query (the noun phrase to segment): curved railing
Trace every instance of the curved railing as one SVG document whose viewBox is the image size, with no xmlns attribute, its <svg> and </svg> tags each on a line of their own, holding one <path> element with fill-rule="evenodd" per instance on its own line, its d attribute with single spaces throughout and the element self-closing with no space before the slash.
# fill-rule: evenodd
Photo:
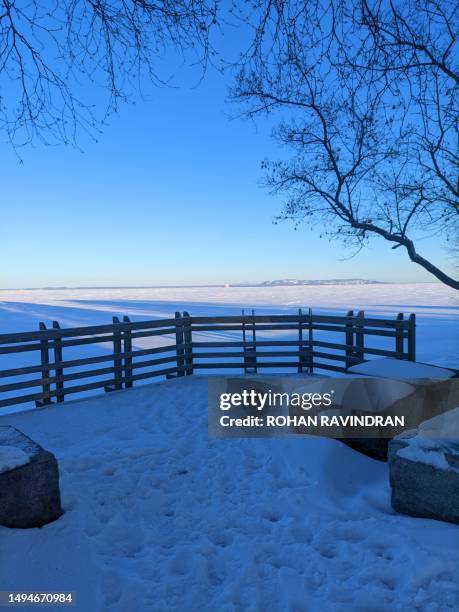
<svg viewBox="0 0 459 612">
<path fill-rule="evenodd" d="M 56 321 L 49 330 L 42 322 L 38 331 L 0 334 L 0 407 L 33 402 L 38 406 L 64 401 L 69 395 L 76 397 L 102 389 L 109 391 L 132 387 L 134 383 L 158 377 L 176 377 L 192 375 L 197 372 L 239 374 L 252 374 L 267 371 L 309 373 L 325 370 L 345 373 L 350 366 L 377 356 L 415 361 L 415 314 L 406 317 L 401 312 L 393 319 L 366 317 L 362 310 L 355 315 L 351 310 L 344 316 L 321 315 L 299 309 L 298 314 L 260 315 L 243 313 L 238 316 L 221 316 L 201 317 L 177 312 L 174 318 L 134 322 L 125 317 L 121 320 L 114 316 L 112 324 L 62 329 Z"/>
</svg>

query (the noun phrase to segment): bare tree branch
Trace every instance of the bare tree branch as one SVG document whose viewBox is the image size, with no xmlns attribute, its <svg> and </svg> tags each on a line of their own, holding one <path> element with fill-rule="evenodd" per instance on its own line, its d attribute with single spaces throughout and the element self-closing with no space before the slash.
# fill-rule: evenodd
<svg viewBox="0 0 459 612">
<path fill-rule="evenodd" d="M 0 0 L 0 129 L 5 131 L 10 142 L 16 147 L 39 140 L 48 144 L 75 142 L 77 130 L 81 129 L 93 135 L 97 133 L 106 115 L 117 108 L 120 100 L 127 101 L 143 76 L 157 85 L 164 84 L 158 65 L 160 57 L 170 49 L 189 56 L 190 61 L 200 63 L 204 70 L 211 51 L 208 32 L 216 22 L 217 0 Z M 97 100 L 105 92 L 106 109 L 104 113 L 96 112 Z"/>
<path fill-rule="evenodd" d="M 419 253 L 415 245 L 421 237 L 440 236 L 446 240 L 457 235 L 459 226 L 458 119 L 458 73 L 455 56 L 459 6 L 446 0 L 311 0 L 304 2 L 293 0 L 257 0 L 254 9 L 243 18 L 258 32 L 250 49 L 242 58 L 232 98 L 243 106 L 246 116 L 278 112 L 283 119 L 274 136 L 294 154 L 288 161 L 263 164 L 267 171 L 266 183 L 273 192 L 287 195 L 282 218 L 320 224 L 327 235 L 342 238 L 345 244 L 361 247 L 372 236 L 379 236 L 393 244 L 393 248 L 403 247 L 409 258 L 449 286 L 459 289 L 459 282 Z"/>
</svg>

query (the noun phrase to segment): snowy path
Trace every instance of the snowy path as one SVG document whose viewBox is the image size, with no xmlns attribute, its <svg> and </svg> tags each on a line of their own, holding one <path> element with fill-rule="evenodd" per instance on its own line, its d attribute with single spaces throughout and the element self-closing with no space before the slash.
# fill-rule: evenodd
<svg viewBox="0 0 459 612">
<path fill-rule="evenodd" d="M 459 529 L 453 525 L 395 515 L 390 507 L 387 466 L 358 454 L 337 441 L 315 439 L 207 439 L 207 384 L 205 378 L 197 378 L 171 381 L 33 412 L 3 416 L 0 425 L 13 424 L 54 452 L 59 460 L 65 514 L 60 520 L 42 529 L 23 531 L 0 528 L 0 583 L 4 589 L 77 590 L 78 610 L 141 611 L 247 610 L 260 611 L 400 611 L 443 612 L 459 608 Z"/>
</svg>

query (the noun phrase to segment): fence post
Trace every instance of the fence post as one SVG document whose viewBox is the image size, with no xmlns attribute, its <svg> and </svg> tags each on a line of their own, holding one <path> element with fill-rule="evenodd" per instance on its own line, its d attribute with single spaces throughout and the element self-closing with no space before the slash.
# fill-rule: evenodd
<svg viewBox="0 0 459 612">
<path fill-rule="evenodd" d="M 413 313 L 409 315 L 409 320 L 408 343 L 408 361 L 416 361 L 416 345 L 415 341 L 416 325 L 416 315 Z"/>
<path fill-rule="evenodd" d="M 193 375 L 193 363 L 192 340 L 192 334 L 191 319 L 190 315 L 187 311 L 183 311 L 183 320 L 184 324 L 183 329 L 183 339 L 185 346 L 185 375 Z"/>
<path fill-rule="evenodd" d="M 49 343 L 48 339 L 44 338 L 40 342 L 40 348 L 41 366 L 49 366 Z M 40 407 L 44 405 L 48 405 L 52 403 L 50 396 L 44 398 L 41 400 L 36 400 L 35 403 L 36 407 Z M 42 381 L 49 379 L 50 372 L 50 368 L 44 367 L 41 371 L 41 375 Z M 48 394 L 50 393 L 50 382 L 42 382 L 42 389 L 43 393 Z M 46 324 L 40 321 L 39 326 L 40 331 L 46 331 Z"/>
<path fill-rule="evenodd" d="M 61 337 L 57 337 L 59 338 L 54 339 L 53 345 L 54 349 L 54 360 L 55 364 L 62 361 L 62 341 Z M 55 385 L 56 393 L 56 401 L 59 403 L 64 401 L 64 381 L 63 380 L 59 381 L 56 381 Z M 55 366 L 55 374 L 56 378 L 63 377 L 63 368 Z M 53 321 L 52 324 L 53 329 L 59 330 L 60 326 L 57 321 Z"/>
<path fill-rule="evenodd" d="M 252 346 L 251 361 L 253 365 L 252 369 L 252 373 L 257 373 L 257 366 L 256 343 L 256 335 L 255 316 L 255 312 L 253 308 L 252 311 Z"/>
<path fill-rule="evenodd" d="M 314 348 L 313 343 L 313 327 L 312 314 L 312 310 L 310 307 L 308 310 L 308 350 L 309 354 L 308 357 L 309 373 L 313 373 L 314 369 L 314 363 L 313 352 Z"/>
<path fill-rule="evenodd" d="M 299 323 L 298 324 L 298 360 L 299 358 L 298 365 L 298 373 L 303 373 L 304 353 L 303 337 L 302 318 L 302 310 L 300 307 L 298 310 Z"/>
<path fill-rule="evenodd" d="M 360 363 L 364 361 L 364 334 L 363 330 L 364 326 L 364 311 L 362 310 L 357 312 L 357 318 L 355 328 L 355 345 L 356 349 L 355 351 L 355 355 L 358 361 L 355 363 Z"/>
<path fill-rule="evenodd" d="M 132 338 L 130 329 L 125 329 L 123 332 L 123 343 L 124 365 L 124 377 L 125 375 L 124 386 L 126 388 L 132 388 L 133 384 L 133 380 L 127 380 L 127 378 L 131 377 L 133 372 L 132 365 L 132 356 L 130 355 L 126 356 L 127 353 L 132 353 Z M 130 323 L 130 318 L 127 316 L 123 316 L 123 323 Z"/>
<path fill-rule="evenodd" d="M 345 329 L 345 342 L 346 346 L 345 353 L 345 364 L 346 370 L 353 365 L 353 358 L 354 336 L 354 328 L 352 322 L 346 322 Z M 354 314 L 353 310 L 349 310 L 346 316 L 352 318 Z"/>
<path fill-rule="evenodd" d="M 114 364 L 115 369 L 114 374 L 114 390 L 118 390 L 122 389 L 122 359 L 121 355 L 122 351 L 122 342 L 121 337 L 120 322 L 118 317 L 114 316 L 112 320 L 113 320 L 114 329 L 113 334 L 113 342 Z"/>
<path fill-rule="evenodd" d="M 184 338 L 184 333 L 181 316 L 180 312 L 175 312 L 176 343 L 176 356 L 177 372 L 177 376 L 184 376 L 185 374 L 183 367 L 184 365 L 184 350 L 183 346 Z"/>
<path fill-rule="evenodd" d="M 245 316 L 245 312 L 243 308 L 242 311 L 242 325 L 243 347 L 243 362 L 244 374 L 247 374 L 246 351 L 246 329 Z"/>
<path fill-rule="evenodd" d="M 254 310 L 252 308 L 252 321 L 251 325 L 252 329 L 252 342 L 247 343 L 246 334 L 246 324 L 245 313 L 242 309 L 243 342 L 244 364 L 244 374 L 250 373 L 249 374 L 257 373 L 256 348 L 256 335 L 255 322 L 254 318 L 255 314 Z"/>
<path fill-rule="evenodd" d="M 312 361 L 312 330 L 309 322 L 307 323 L 308 327 L 308 335 L 309 333 L 308 341 L 305 341 L 303 336 L 304 326 L 305 321 L 306 317 L 303 313 L 301 307 L 298 311 L 299 321 L 299 359 L 298 372 L 303 373 L 304 368 L 308 368 L 309 373 L 312 371 L 311 361 Z"/>
<path fill-rule="evenodd" d="M 395 350 L 397 354 L 396 359 L 403 359 L 404 345 L 404 331 L 402 326 L 397 326 L 395 330 Z M 403 322 L 404 318 L 404 314 L 399 312 L 396 317 L 396 321 Z"/>
</svg>

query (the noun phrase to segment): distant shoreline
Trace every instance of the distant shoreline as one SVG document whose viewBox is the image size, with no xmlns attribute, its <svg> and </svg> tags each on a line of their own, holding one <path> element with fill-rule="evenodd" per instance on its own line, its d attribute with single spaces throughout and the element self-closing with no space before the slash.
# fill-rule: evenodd
<svg viewBox="0 0 459 612">
<path fill-rule="evenodd" d="M 335 285 L 342 286 L 386 285 L 391 284 L 399 285 L 406 284 L 442 284 L 437 281 L 377 281 L 362 279 L 332 279 L 328 280 L 317 280 L 290 282 L 288 281 L 273 281 L 229 283 L 185 285 L 114 285 L 74 286 L 56 286 L 34 287 L 20 287 L 0 288 L 0 292 L 5 291 L 57 291 L 80 290 L 103 290 L 126 289 L 171 289 L 204 288 L 264 288 L 318 286 L 331 286 Z"/>
</svg>

